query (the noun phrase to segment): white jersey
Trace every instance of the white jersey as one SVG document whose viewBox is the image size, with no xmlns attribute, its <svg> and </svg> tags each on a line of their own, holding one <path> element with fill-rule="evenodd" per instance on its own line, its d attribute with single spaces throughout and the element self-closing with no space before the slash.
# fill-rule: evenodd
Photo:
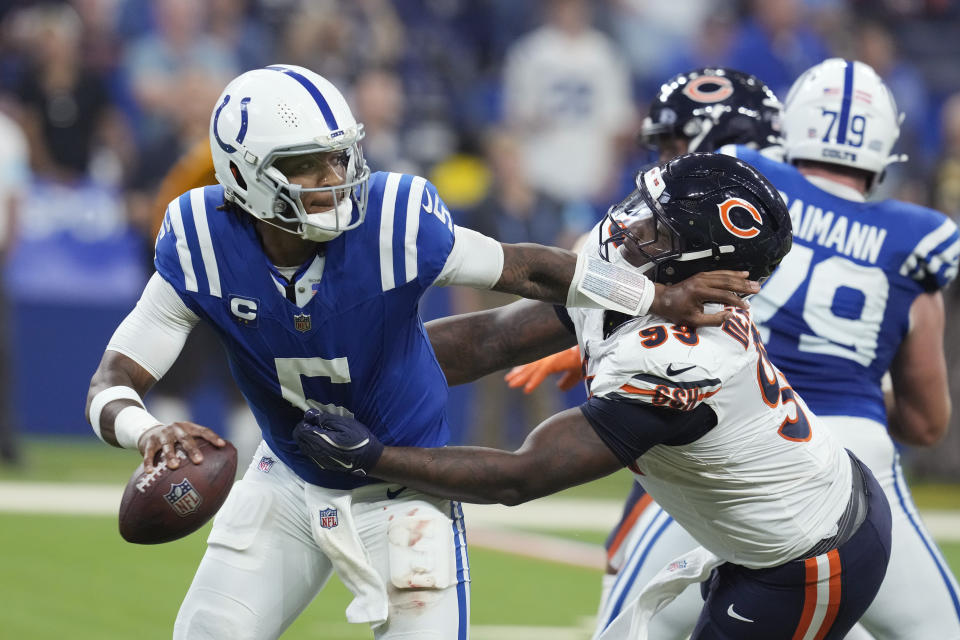
<svg viewBox="0 0 960 640">
<path fill-rule="evenodd" d="M 847 453 L 827 430 L 819 428 L 816 418 L 770 362 L 748 312 L 740 312 L 723 326 L 689 331 L 655 315 L 628 320 L 605 338 L 603 310 L 569 309 L 586 363 L 586 375 L 591 397 L 670 408 L 679 414 L 707 405 L 716 416 L 716 425 L 691 442 L 682 444 L 655 444 L 629 465 L 650 495 L 707 549 L 725 560 L 751 568 L 772 567 L 801 556 L 820 540 L 837 533 L 837 523 L 851 495 L 851 468 Z"/>
</svg>

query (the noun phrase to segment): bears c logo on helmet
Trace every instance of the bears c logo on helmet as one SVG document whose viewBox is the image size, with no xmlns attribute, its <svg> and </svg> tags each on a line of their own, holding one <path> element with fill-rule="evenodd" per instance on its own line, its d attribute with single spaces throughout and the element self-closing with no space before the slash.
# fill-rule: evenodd
<svg viewBox="0 0 960 640">
<path fill-rule="evenodd" d="M 692 100 L 702 103 L 714 103 L 723 101 L 730 97 L 734 92 L 734 87 L 732 82 L 728 78 L 721 76 L 709 75 L 705 75 L 693 79 L 686 83 L 682 91 L 682 93 Z"/>
<path fill-rule="evenodd" d="M 757 210 L 752 204 L 745 200 L 738 198 L 729 198 L 718 205 L 719 212 L 722 224 L 731 234 L 741 238 L 751 238 L 759 234 L 760 230 L 756 227 L 763 224 L 762 218 Z M 752 219 L 756 222 L 756 226 L 743 227 L 735 223 L 731 215 L 738 207 L 739 208 L 747 212 Z"/>
</svg>

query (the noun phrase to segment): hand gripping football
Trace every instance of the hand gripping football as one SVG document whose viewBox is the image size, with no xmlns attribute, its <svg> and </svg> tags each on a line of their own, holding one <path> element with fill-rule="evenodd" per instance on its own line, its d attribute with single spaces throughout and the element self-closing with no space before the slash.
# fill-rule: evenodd
<svg viewBox="0 0 960 640">
<path fill-rule="evenodd" d="M 194 464 L 181 449 L 177 447 L 177 454 L 181 459 L 181 466 L 171 471 L 163 461 L 150 473 L 144 473 L 144 464 L 140 464 L 126 485 L 119 508 L 119 532 L 126 541 L 141 544 L 157 544 L 179 539 L 199 529 L 216 513 L 226 499 L 234 481 L 237 465 L 237 451 L 230 442 L 220 449 L 200 438 L 195 438 L 204 459 L 200 464 Z"/>
</svg>

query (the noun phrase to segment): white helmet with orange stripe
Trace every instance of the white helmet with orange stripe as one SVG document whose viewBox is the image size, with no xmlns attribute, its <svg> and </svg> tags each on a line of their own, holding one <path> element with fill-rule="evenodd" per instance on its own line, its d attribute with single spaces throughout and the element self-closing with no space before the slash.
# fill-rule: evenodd
<svg viewBox="0 0 960 640">
<path fill-rule="evenodd" d="M 794 83 L 785 99 L 783 122 L 784 148 L 787 161 L 807 160 L 840 165 L 863 170 L 878 177 L 889 163 L 905 160 L 905 156 L 890 154 L 898 138 L 903 115 L 898 112 L 893 96 L 876 72 L 863 62 L 831 58 L 807 70 Z"/>
</svg>

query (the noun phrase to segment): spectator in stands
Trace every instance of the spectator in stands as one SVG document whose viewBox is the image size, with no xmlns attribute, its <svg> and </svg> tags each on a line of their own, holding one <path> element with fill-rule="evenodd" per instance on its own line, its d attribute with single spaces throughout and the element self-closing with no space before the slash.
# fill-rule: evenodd
<svg viewBox="0 0 960 640">
<path fill-rule="evenodd" d="M 615 187 L 615 168 L 619 163 L 619 156 L 635 128 L 629 73 L 623 62 L 624 55 L 617 50 L 612 40 L 591 26 L 590 6 L 583 0 L 548 0 L 545 4 L 545 21 L 542 26 L 518 40 L 508 53 L 504 71 L 504 102 L 507 127 L 520 143 L 523 161 L 534 189 L 554 202 L 554 206 L 568 215 L 577 205 L 594 200 L 608 203 Z M 592 209 L 581 222 L 583 232 L 595 223 Z"/>
<path fill-rule="evenodd" d="M 151 4 L 157 31 L 151 31 L 129 43 L 124 62 L 125 72 L 142 115 L 138 125 L 142 146 L 154 147 L 174 130 L 178 112 L 188 103 L 203 100 L 190 93 L 192 86 L 185 86 L 184 79 L 190 73 L 208 78 L 216 94 L 238 70 L 237 55 L 205 30 L 207 4 L 188 0 L 154 0 Z"/>
<path fill-rule="evenodd" d="M 804 4 L 799 0 L 751 0 L 749 14 L 736 36 L 729 66 L 762 78 L 778 97 L 783 98 L 793 82 L 802 72 L 830 56 L 828 48 L 821 36 L 807 25 Z"/>
<path fill-rule="evenodd" d="M 914 66 L 899 56 L 892 33 L 883 23 L 875 20 L 865 20 L 859 24 L 856 34 L 854 57 L 872 66 L 897 98 L 898 107 L 907 115 L 901 125 L 900 149 L 908 155 L 911 161 L 907 163 L 898 163 L 891 166 L 885 179 L 874 194 L 874 198 L 891 197 L 927 204 L 923 186 L 927 181 L 934 160 L 935 146 L 929 143 L 926 123 L 932 119 L 930 99 L 922 77 Z"/>
<path fill-rule="evenodd" d="M 208 23 L 211 36 L 229 50 L 235 52 L 239 68 L 244 69 L 256 68 L 272 63 L 273 35 L 253 9 L 254 2 L 250 0 L 211 0 L 208 5 L 210 14 Z"/>
<path fill-rule="evenodd" d="M 17 91 L 23 107 L 22 120 L 29 144 L 33 169 L 39 175 L 56 181 L 72 182 L 94 173 L 105 182 L 118 183 L 123 159 L 130 154 L 125 148 L 122 120 L 110 100 L 104 78 L 84 65 L 81 49 L 83 26 L 75 10 L 65 5 L 42 5 L 26 10 L 18 22 L 28 51 L 27 68 L 21 76 Z"/>
<path fill-rule="evenodd" d="M 529 185 L 517 140 L 505 131 L 499 130 L 486 135 L 486 160 L 493 174 L 487 197 L 466 217 L 465 225 L 486 235 L 505 238 L 507 242 L 529 242 L 572 245 L 572 238 L 561 238 L 563 223 L 556 209 L 545 205 L 544 199 Z M 479 446 L 506 447 L 518 445 L 526 435 L 525 425 L 537 424 L 557 411 L 560 405 L 556 390 L 550 385 L 543 385 L 530 394 L 505 392 L 500 373 L 479 378 L 473 386 L 472 404 L 475 409 L 469 414 L 468 441 Z M 495 292 L 471 290 L 460 292 L 458 312 L 478 311 L 508 304 L 517 298 Z"/>
<path fill-rule="evenodd" d="M 385 68 L 374 68 L 362 72 L 353 87 L 353 103 L 359 120 L 364 123 L 365 132 L 364 147 L 364 154 L 370 166 L 389 166 L 399 172 L 418 174 L 423 172 L 424 168 L 419 166 L 409 154 L 410 144 L 405 144 L 406 137 L 401 127 L 405 120 L 405 97 L 401 80 L 397 74 Z"/>
<path fill-rule="evenodd" d="M 362 2 L 338 3 L 328 0 L 301 3 L 291 16 L 278 40 L 278 49 L 275 53 L 276 59 L 313 69 L 339 86 L 349 86 L 355 75 L 362 69 L 373 67 L 392 67 L 400 57 L 404 43 L 404 32 L 391 4 L 383 0 L 366 0 Z"/>
</svg>

